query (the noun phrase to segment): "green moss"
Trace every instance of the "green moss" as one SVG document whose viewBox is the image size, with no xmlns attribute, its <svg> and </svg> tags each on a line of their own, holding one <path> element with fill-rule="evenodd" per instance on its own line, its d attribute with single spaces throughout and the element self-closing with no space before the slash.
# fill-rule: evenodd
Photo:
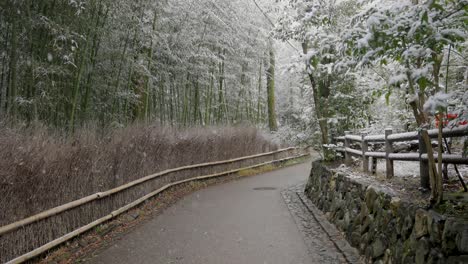
<svg viewBox="0 0 468 264">
<path fill-rule="evenodd" d="M 302 158 L 297 158 L 274 164 L 270 164 L 255 168 L 251 169 L 247 169 L 239 171 L 238 174 L 240 176 L 249 176 L 267 172 L 272 171 L 279 168 L 291 166 L 305 162 L 309 158 L 307 157 L 300 157 Z"/>
<path fill-rule="evenodd" d="M 275 166 L 270 164 L 268 165 L 262 166 L 257 168 L 249 169 L 242 170 L 238 172 L 238 175 L 241 176 L 248 176 L 262 173 L 274 170 L 277 167 Z"/>
<path fill-rule="evenodd" d="M 308 160 L 310 158 L 308 157 L 303 157 L 299 158 L 290 160 L 284 162 L 282 166 L 287 167 L 285 166 L 290 166 L 302 163 Z"/>
<path fill-rule="evenodd" d="M 443 203 L 435 207 L 434 210 L 439 213 L 448 216 L 452 216 L 461 218 L 466 219 L 468 219 L 468 203 L 464 202 L 459 202 L 455 203 L 451 201 L 444 201 Z"/>
</svg>

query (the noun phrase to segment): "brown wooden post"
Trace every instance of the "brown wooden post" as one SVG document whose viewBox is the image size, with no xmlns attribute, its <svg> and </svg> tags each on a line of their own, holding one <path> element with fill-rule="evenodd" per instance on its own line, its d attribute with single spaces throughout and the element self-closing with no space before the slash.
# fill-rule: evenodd
<svg viewBox="0 0 468 264">
<path fill-rule="evenodd" d="M 392 142 L 388 140 L 388 136 L 392 134 L 392 130 L 391 128 L 387 128 L 386 130 L 385 128 L 385 142 L 386 162 L 386 177 L 388 178 L 392 178 L 394 175 L 393 159 L 391 161 L 389 157 L 390 153 L 393 153 L 393 147 Z"/>
<path fill-rule="evenodd" d="M 366 134 L 364 133 L 361 134 L 362 140 L 361 145 L 362 153 L 363 167 L 363 171 L 367 173 L 368 171 L 369 173 L 369 157 L 364 154 L 367 152 L 368 152 L 368 143 L 365 139 Z"/>
<path fill-rule="evenodd" d="M 377 171 L 377 163 L 378 159 L 374 157 L 372 159 L 372 166 L 371 171 L 373 175 L 375 175 Z"/>
<path fill-rule="evenodd" d="M 336 138 L 336 134 L 335 131 L 334 131 L 329 134 L 331 135 L 330 142 L 332 144 L 337 144 Z"/>
<path fill-rule="evenodd" d="M 350 135 L 350 131 L 345 131 L 345 163 L 346 165 L 350 165 L 351 163 L 351 156 L 349 152 L 348 154 L 347 148 L 350 148 L 350 141 L 346 136 Z"/>
<path fill-rule="evenodd" d="M 422 137 L 422 130 L 426 130 L 427 131 L 426 129 L 422 129 L 418 132 L 419 150 L 419 155 L 420 175 L 420 184 L 422 188 L 430 189 L 430 183 L 429 168 L 428 161 L 423 160 L 421 157 L 423 154 L 427 154 L 427 147 Z"/>
</svg>

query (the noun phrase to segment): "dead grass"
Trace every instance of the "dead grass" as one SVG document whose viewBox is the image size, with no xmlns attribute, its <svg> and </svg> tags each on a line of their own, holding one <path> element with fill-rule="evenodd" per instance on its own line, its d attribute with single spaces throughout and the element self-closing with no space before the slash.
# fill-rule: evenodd
<svg viewBox="0 0 468 264">
<path fill-rule="evenodd" d="M 186 165 L 228 159 L 276 150 L 278 146 L 265 135 L 253 128 L 240 127 L 222 128 L 203 128 L 178 130 L 171 128 L 137 125 L 123 129 L 114 130 L 106 133 L 91 129 L 83 129 L 77 132 L 73 138 L 61 136 L 43 128 L 15 129 L 0 126 L 0 226 L 100 191 L 104 191 L 153 173 Z M 25 226 L 0 236 L 0 262 L 5 262 L 41 246 L 89 223 L 103 217 L 137 199 L 172 182 L 183 180 L 197 176 L 213 174 L 292 156 L 294 151 L 284 151 L 265 156 L 173 172 L 158 177 L 109 196 L 98 199 Z"/>
<path fill-rule="evenodd" d="M 222 160 L 275 150 L 279 147 L 256 129 L 243 127 L 233 128 L 201 128 L 180 130 L 155 126 L 136 125 L 123 129 L 114 130 L 100 135 L 94 129 L 82 129 L 72 138 L 62 137 L 43 128 L 27 129 L 15 129 L 0 127 L 0 206 L 0 225 L 4 225 L 51 208 L 103 190 L 107 190 L 147 175 L 171 168 L 217 160 Z"/>
</svg>

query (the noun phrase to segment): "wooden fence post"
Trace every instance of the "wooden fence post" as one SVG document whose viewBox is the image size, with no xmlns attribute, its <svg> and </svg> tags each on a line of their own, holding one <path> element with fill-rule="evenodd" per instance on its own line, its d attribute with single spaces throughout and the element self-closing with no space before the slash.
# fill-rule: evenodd
<svg viewBox="0 0 468 264">
<path fill-rule="evenodd" d="M 347 148 L 350 148 L 350 141 L 346 136 L 350 135 L 351 132 L 349 131 L 345 131 L 345 163 L 346 165 L 350 165 L 351 163 L 351 156 L 349 152 L 348 154 Z"/>
<path fill-rule="evenodd" d="M 362 140 L 361 144 L 362 154 L 363 166 L 363 170 L 365 173 L 369 172 L 369 157 L 366 156 L 365 153 L 368 152 L 368 143 L 365 139 L 366 134 L 364 133 L 361 134 Z"/>
<path fill-rule="evenodd" d="M 377 171 L 377 158 L 373 157 L 375 158 L 372 158 L 372 166 L 371 171 L 373 175 L 375 175 Z"/>
<path fill-rule="evenodd" d="M 422 188 L 430 189 L 430 185 L 429 168 L 428 161 L 423 160 L 421 157 L 423 154 L 427 154 L 427 148 L 425 143 L 422 137 L 422 130 L 426 130 L 427 129 L 422 129 L 418 132 L 419 150 L 419 155 L 420 175 L 420 184 Z"/>
<path fill-rule="evenodd" d="M 386 128 L 385 131 L 385 142 L 386 162 L 386 177 L 388 178 L 392 178 L 394 175 L 393 159 L 391 161 L 389 157 L 390 153 L 393 153 L 393 147 L 392 142 L 388 140 L 388 136 L 392 134 L 392 129 L 390 128 Z"/>
</svg>

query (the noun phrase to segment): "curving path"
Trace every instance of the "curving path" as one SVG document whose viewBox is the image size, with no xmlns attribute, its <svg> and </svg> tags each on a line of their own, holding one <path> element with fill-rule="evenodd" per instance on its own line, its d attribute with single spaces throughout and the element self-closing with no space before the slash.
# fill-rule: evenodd
<svg viewBox="0 0 468 264">
<path fill-rule="evenodd" d="M 298 165 L 219 185 L 212 186 L 187 196 L 153 219 L 139 227 L 90 260 L 89 263 L 190 263 L 205 264 L 276 263 L 280 264 L 323 263 L 339 263 L 344 261 L 343 257 L 329 240 L 327 241 L 315 222 L 301 223 L 301 217 L 295 216 L 294 210 L 290 211 L 280 191 L 306 180 L 310 169 L 310 162 Z M 315 229 L 314 234 L 304 234 L 304 224 Z"/>
</svg>

